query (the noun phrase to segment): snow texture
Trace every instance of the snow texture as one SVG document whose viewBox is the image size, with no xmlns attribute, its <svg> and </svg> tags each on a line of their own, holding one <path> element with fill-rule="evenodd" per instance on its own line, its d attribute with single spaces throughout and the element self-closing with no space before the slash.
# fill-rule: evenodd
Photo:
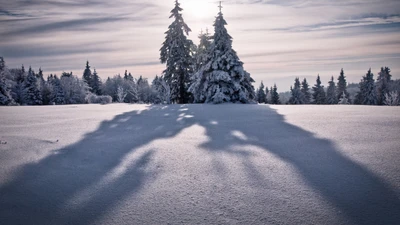
<svg viewBox="0 0 400 225">
<path fill-rule="evenodd" d="M 1 224 L 169 224 L 399 224 L 400 218 L 400 131 L 400 107 L 350 106 L 346 105 L 330 106 L 280 106 L 229 104 L 213 105 L 176 105 L 162 106 L 112 104 L 108 105 L 81 105 L 14 107 L 0 107 L 0 212 Z"/>
</svg>

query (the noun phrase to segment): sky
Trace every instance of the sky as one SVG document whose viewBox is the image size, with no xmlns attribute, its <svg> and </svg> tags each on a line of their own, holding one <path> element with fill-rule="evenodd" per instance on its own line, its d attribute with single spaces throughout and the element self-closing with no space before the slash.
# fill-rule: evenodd
<svg viewBox="0 0 400 225">
<path fill-rule="evenodd" d="M 390 67 L 394 78 L 400 78 L 400 0 L 321 0 L 317 1 L 303 0 L 224 0 L 222 11 L 227 22 L 228 33 L 233 37 L 233 46 L 245 68 L 256 81 L 255 88 L 262 80 L 267 87 L 276 83 L 279 91 L 287 91 L 293 83 L 295 77 L 306 78 L 312 86 L 318 74 L 326 87 L 331 76 L 338 77 L 342 67 L 349 82 L 358 82 L 370 67 L 376 76 L 382 66 Z M 72 71 L 75 75 L 82 76 L 87 59 L 103 79 L 129 70 L 135 78 L 141 76 L 151 79 L 156 75 L 160 75 L 165 67 L 159 60 L 159 50 L 165 37 L 164 33 L 173 20 L 169 18 L 171 10 L 174 6 L 174 0 L 112 0 L 0 0 L 0 56 L 3 56 L 9 68 L 20 67 L 23 63 L 25 67 L 31 66 L 37 72 L 40 66 L 46 75 Z M 188 37 L 197 44 L 199 33 L 208 29 L 211 35 L 214 31 L 213 23 L 218 12 L 218 1 L 198 0 L 180 0 L 184 20 L 192 30 Z"/>
</svg>

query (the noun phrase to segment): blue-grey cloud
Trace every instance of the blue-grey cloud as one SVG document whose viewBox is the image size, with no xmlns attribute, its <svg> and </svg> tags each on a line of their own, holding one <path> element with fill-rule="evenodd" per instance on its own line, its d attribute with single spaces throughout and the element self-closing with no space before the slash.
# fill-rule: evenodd
<svg viewBox="0 0 400 225">
<path fill-rule="evenodd" d="M 105 17 L 101 18 L 86 18 L 70 20 L 50 23 L 42 25 L 38 25 L 29 27 L 28 28 L 11 31 L 6 32 L 1 35 L 7 37 L 11 37 L 19 35 L 24 35 L 43 34 L 49 32 L 69 30 L 78 30 L 82 27 L 91 26 L 103 23 L 114 22 L 119 21 L 127 19 L 123 17 Z"/>
</svg>

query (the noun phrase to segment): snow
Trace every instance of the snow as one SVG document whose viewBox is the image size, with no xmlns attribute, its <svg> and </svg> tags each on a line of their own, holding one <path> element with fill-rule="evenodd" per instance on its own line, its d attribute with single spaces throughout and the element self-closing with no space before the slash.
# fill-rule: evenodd
<svg viewBox="0 0 400 225">
<path fill-rule="evenodd" d="M 103 105 L 34 106 L 26 107 L 0 107 L 0 212 L 1 224 L 282 224 L 400 224 L 400 107 L 351 106 L 347 105 L 327 106 L 281 106 L 232 104 L 210 105 L 177 105 L 161 106 L 119 104 Z"/>
</svg>

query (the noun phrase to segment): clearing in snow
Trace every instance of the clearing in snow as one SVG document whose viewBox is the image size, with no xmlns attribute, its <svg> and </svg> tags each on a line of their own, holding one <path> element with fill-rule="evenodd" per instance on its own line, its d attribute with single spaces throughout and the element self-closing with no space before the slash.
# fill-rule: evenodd
<svg viewBox="0 0 400 225">
<path fill-rule="evenodd" d="M 282 106 L 229 104 L 215 105 L 144 105 L 113 104 L 109 105 L 80 105 L 25 107 L 0 107 L 0 224 L 225 224 L 400 224 L 400 107 L 334 106 Z"/>
</svg>

